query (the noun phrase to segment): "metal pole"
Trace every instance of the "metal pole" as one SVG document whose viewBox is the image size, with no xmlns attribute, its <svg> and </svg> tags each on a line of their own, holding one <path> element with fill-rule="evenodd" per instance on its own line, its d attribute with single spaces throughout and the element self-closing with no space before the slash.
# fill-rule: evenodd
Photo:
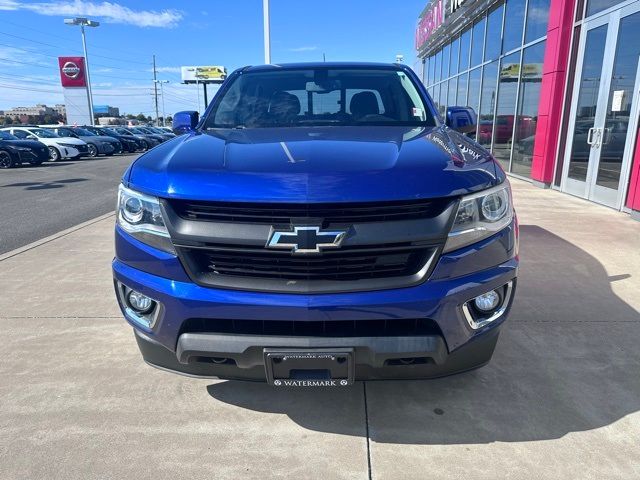
<svg viewBox="0 0 640 480">
<path fill-rule="evenodd" d="M 203 83 L 204 91 L 204 110 L 206 110 L 208 105 L 208 97 L 207 86 L 207 82 Z"/>
<path fill-rule="evenodd" d="M 161 92 L 162 104 L 163 122 L 163 126 L 166 126 L 165 104 L 164 100 L 163 87 L 163 83 L 167 82 L 165 81 L 161 81 L 160 84 Z"/>
<path fill-rule="evenodd" d="M 264 46 L 265 64 L 271 64 L 270 38 L 270 21 L 269 4 L 269 0 L 263 0 L 263 7 L 264 29 Z"/>
<path fill-rule="evenodd" d="M 196 80 L 196 84 L 197 88 L 196 89 L 197 93 L 198 109 L 198 113 L 200 113 L 200 98 L 199 83 L 197 77 Z"/>
<path fill-rule="evenodd" d="M 83 46 L 85 65 L 85 74 L 87 85 L 87 95 L 88 103 L 90 118 L 90 123 L 93 127 L 95 125 L 93 104 L 91 82 L 90 78 L 88 56 L 85 35 L 84 25 L 79 25 L 81 26 L 81 30 Z"/>
<path fill-rule="evenodd" d="M 155 104 L 156 122 L 156 126 L 159 126 L 159 115 L 158 102 L 157 81 L 157 75 L 156 68 L 155 55 L 153 55 L 153 72 L 154 92 Z"/>
</svg>

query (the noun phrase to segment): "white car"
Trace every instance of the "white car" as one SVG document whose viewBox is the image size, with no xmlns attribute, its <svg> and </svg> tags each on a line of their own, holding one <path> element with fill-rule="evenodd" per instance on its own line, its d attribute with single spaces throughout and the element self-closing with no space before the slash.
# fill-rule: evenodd
<svg viewBox="0 0 640 480">
<path fill-rule="evenodd" d="M 51 161 L 57 161 L 61 159 L 77 158 L 88 155 L 88 147 L 86 143 L 78 138 L 70 137 L 62 137 L 47 129 L 37 127 L 19 126 L 7 127 L 2 129 L 21 139 L 32 139 L 40 141 L 48 147 Z"/>
</svg>

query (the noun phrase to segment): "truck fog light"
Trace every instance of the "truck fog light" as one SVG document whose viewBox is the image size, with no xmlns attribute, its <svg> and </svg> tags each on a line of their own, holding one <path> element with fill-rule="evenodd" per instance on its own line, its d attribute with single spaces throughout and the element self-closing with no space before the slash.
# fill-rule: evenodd
<svg viewBox="0 0 640 480">
<path fill-rule="evenodd" d="M 132 309 L 141 314 L 149 313 L 153 308 L 155 306 L 155 302 L 150 298 L 137 291 L 131 290 L 127 297 L 128 302 Z"/>
<path fill-rule="evenodd" d="M 474 298 L 474 306 L 480 311 L 484 312 L 488 312 L 492 311 L 499 305 L 500 299 L 500 295 L 494 290 L 493 290 Z"/>
</svg>

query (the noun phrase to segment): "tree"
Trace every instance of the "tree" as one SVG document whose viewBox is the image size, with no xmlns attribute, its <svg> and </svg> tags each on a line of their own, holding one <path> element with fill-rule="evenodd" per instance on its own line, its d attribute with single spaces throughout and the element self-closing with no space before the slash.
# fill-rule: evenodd
<svg viewBox="0 0 640 480">
<path fill-rule="evenodd" d="M 143 121 L 141 122 L 147 121 L 147 117 L 143 114 L 141 113 L 134 117 L 134 118 L 138 120 L 139 121 Z"/>
<path fill-rule="evenodd" d="M 6 125 L 11 125 L 13 124 L 13 120 L 12 117 L 8 116 L 7 116 L 3 118 L 3 124 Z"/>
</svg>

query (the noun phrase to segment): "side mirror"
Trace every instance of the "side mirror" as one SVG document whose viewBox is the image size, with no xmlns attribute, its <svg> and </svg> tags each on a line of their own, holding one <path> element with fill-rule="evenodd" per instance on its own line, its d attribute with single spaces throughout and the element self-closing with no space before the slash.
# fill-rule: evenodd
<svg viewBox="0 0 640 480">
<path fill-rule="evenodd" d="M 176 135 L 181 135 L 190 132 L 194 130 L 199 121 L 199 115 L 197 111 L 183 111 L 175 114 L 173 118 L 172 126 L 173 130 Z"/>
<path fill-rule="evenodd" d="M 447 126 L 461 133 L 471 133 L 476 130 L 477 122 L 477 116 L 473 108 L 467 107 L 454 106 L 452 107 L 448 107 L 446 113 L 446 118 L 445 122 Z"/>
</svg>

